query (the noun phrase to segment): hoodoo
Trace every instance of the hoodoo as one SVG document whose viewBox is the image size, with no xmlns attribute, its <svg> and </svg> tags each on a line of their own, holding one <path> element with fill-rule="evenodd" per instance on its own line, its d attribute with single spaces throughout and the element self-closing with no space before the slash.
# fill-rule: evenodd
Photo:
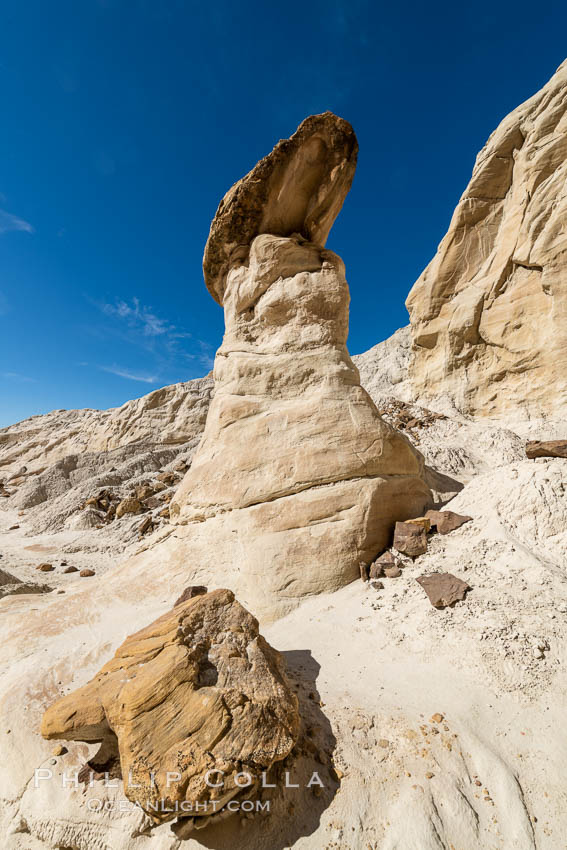
<svg viewBox="0 0 567 850">
<path fill-rule="evenodd" d="M 347 351 L 349 293 L 342 260 L 323 245 L 353 180 L 358 145 L 350 124 L 329 112 L 306 119 L 291 138 L 282 142 L 224 196 L 212 225 L 204 259 L 205 280 L 225 312 L 225 335 L 215 361 L 215 390 L 202 441 L 191 466 L 170 507 L 171 518 L 180 524 L 204 523 L 216 545 L 228 551 L 239 574 L 244 601 L 257 613 L 280 612 L 305 595 L 334 590 L 357 577 L 361 560 L 367 563 L 388 543 L 395 521 L 418 515 L 430 496 L 423 479 L 423 459 L 405 437 L 382 420 L 373 401 L 361 387 L 358 371 Z"/>
</svg>

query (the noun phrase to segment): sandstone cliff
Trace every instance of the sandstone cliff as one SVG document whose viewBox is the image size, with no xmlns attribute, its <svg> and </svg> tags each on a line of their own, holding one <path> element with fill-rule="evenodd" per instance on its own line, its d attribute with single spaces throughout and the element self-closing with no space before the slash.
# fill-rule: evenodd
<svg viewBox="0 0 567 850">
<path fill-rule="evenodd" d="M 567 175 L 567 62 L 563 64 L 544 88 L 505 118 L 478 156 L 472 178 L 456 209 L 449 229 L 436 255 L 412 289 L 407 301 L 412 326 L 413 354 L 410 370 L 413 392 L 425 401 L 448 395 L 462 411 L 484 416 L 501 416 L 518 411 L 532 418 L 567 411 L 567 196 L 564 189 Z"/>
</svg>

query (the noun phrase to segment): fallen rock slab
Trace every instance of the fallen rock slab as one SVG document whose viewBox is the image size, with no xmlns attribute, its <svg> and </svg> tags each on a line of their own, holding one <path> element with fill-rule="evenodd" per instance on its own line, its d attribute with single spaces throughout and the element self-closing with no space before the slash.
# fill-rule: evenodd
<svg viewBox="0 0 567 850">
<path fill-rule="evenodd" d="M 411 524 L 406 522 L 396 522 L 395 526 L 393 546 L 399 552 L 413 558 L 425 553 L 427 549 L 427 537 L 425 529 L 420 525 Z"/>
<path fill-rule="evenodd" d="M 115 655 L 88 684 L 55 702 L 44 714 L 41 729 L 44 738 L 100 742 L 105 752 L 118 752 L 126 796 L 144 810 L 155 823 L 172 819 L 183 801 L 194 804 L 189 809 L 197 819 L 212 816 L 233 798 L 248 797 L 266 769 L 289 754 L 298 739 L 300 721 L 297 698 L 286 681 L 281 656 L 260 636 L 257 620 L 236 601 L 232 591 L 221 589 L 189 599 L 130 637 L 119 647 Z M 253 784 L 242 788 L 242 772 L 250 774 Z"/>
<path fill-rule="evenodd" d="M 417 577 L 416 580 L 425 591 L 432 605 L 436 608 L 443 608 L 451 606 L 456 602 L 464 599 L 466 594 L 471 588 L 467 583 L 449 573 L 434 573 Z"/>
<path fill-rule="evenodd" d="M 554 441 L 531 441 L 526 444 L 526 456 L 530 459 L 545 457 L 552 458 L 567 458 L 567 440 L 556 440 Z"/>
<path fill-rule="evenodd" d="M 425 516 L 430 519 L 432 528 L 434 528 L 441 534 L 447 534 L 455 530 L 474 518 L 466 515 L 460 515 L 451 511 L 441 511 L 429 510 Z"/>
</svg>

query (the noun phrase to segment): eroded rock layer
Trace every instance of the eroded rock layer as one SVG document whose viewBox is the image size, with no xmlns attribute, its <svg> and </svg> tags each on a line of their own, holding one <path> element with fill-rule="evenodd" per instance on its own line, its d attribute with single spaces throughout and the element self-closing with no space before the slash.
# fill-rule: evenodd
<svg viewBox="0 0 567 850">
<path fill-rule="evenodd" d="M 567 63 L 562 64 L 547 86 L 505 118 L 478 156 L 472 178 L 459 203 L 437 254 L 416 283 L 407 300 L 412 329 L 413 355 L 410 372 L 415 393 L 423 400 L 448 395 L 462 411 L 485 416 L 499 416 L 516 410 L 535 417 L 567 410 L 567 192 Z"/>
</svg>

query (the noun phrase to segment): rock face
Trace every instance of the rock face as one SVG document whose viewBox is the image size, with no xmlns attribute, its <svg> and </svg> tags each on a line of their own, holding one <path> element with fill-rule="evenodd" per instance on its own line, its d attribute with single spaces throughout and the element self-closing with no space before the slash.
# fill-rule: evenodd
<svg viewBox="0 0 567 850">
<path fill-rule="evenodd" d="M 409 371 L 415 394 L 424 400 L 447 394 L 463 412 L 484 416 L 501 416 L 514 409 L 533 417 L 565 412 L 567 403 L 567 259 L 565 227 L 567 199 L 564 188 L 567 174 L 567 63 L 563 63 L 546 86 L 502 121 L 477 158 L 472 178 L 457 207 L 437 254 L 411 290 L 407 303 L 412 326 L 413 356 Z"/>
<path fill-rule="evenodd" d="M 179 524 L 207 523 L 215 543 L 238 553 L 238 570 L 246 588 L 244 599 L 257 613 L 312 593 L 334 590 L 358 576 L 360 562 L 369 563 L 388 542 L 395 521 L 419 514 L 430 494 L 423 480 L 423 461 L 407 440 L 382 420 L 372 400 L 360 385 L 359 374 L 347 351 L 349 293 L 341 258 L 301 235 L 305 231 L 323 241 L 341 205 L 354 169 L 355 136 L 343 120 L 329 114 L 306 120 L 292 139 L 293 162 L 301 162 L 305 181 L 311 149 L 333 150 L 312 164 L 313 173 L 308 182 L 313 199 L 320 199 L 320 207 L 305 203 L 305 223 L 293 218 L 294 236 L 261 233 L 221 268 L 211 261 L 212 246 L 229 227 L 228 210 L 233 208 L 234 228 L 245 212 L 239 205 L 240 189 L 220 205 L 205 254 L 205 270 L 215 267 L 215 291 L 225 310 L 225 335 L 215 361 L 215 391 L 202 440 L 192 464 L 170 506 L 170 518 Z M 271 184 L 286 145 L 281 142 L 254 173 L 254 197 L 262 200 L 270 227 L 280 203 L 285 215 L 295 183 Z M 250 176 L 237 186 L 248 186 Z"/>
<path fill-rule="evenodd" d="M 230 591 L 221 589 L 185 601 L 144 629 L 127 638 L 110 662 L 85 686 L 59 700 L 44 713 L 41 734 L 46 738 L 101 743 L 106 757 L 118 750 L 125 793 L 157 822 L 174 818 L 173 807 L 187 801 L 197 817 L 210 816 L 236 796 L 248 796 L 254 786 L 241 787 L 237 774 L 245 772 L 260 783 L 261 773 L 289 754 L 297 739 L 299 728 L 298 701 L 285 680 L 280 655 L 260 636 L 257 621 L 237 602 Z"/>
</svg>

